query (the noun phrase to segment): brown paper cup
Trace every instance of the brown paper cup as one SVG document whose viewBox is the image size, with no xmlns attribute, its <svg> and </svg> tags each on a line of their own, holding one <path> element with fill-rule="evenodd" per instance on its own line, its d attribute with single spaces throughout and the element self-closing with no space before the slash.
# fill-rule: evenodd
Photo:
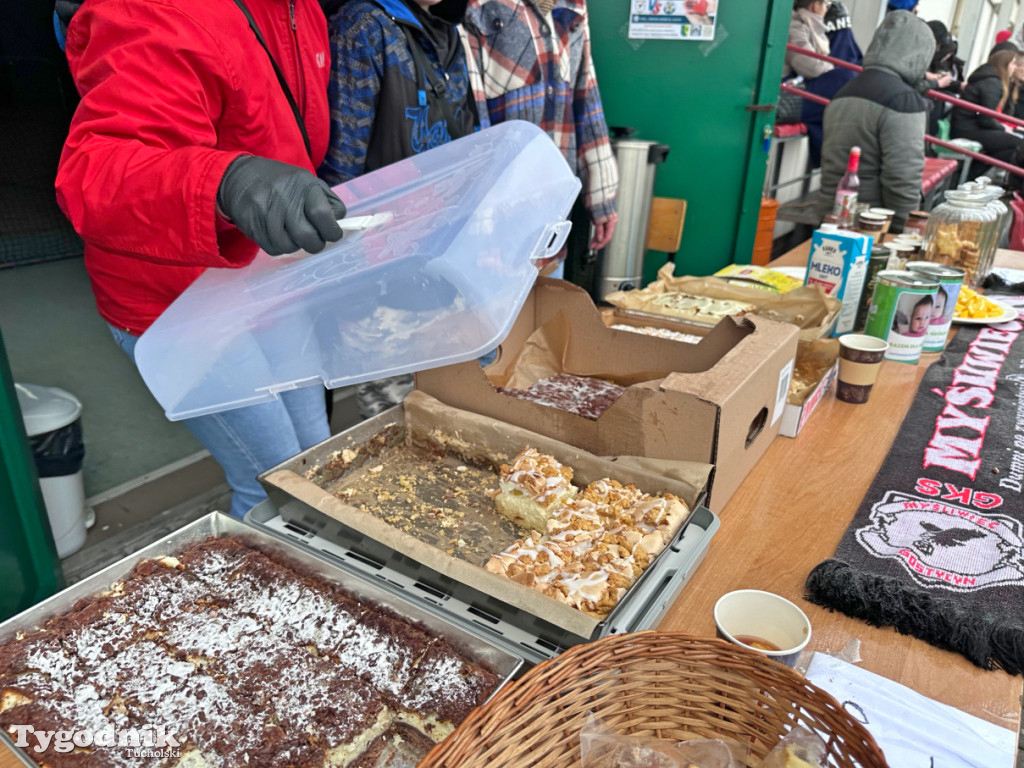
<svg viewBox="0 0 1024 768">
<path fill-rule="evenodd" d="M 862 334 L 847 334 L 839 338 L 840 347 L 839 366 L 836 397 L 842 401 L 859 404 L 867 402 L 876 379 L 885 353 L 889 344 L 884 340 Z"/>
</svg>

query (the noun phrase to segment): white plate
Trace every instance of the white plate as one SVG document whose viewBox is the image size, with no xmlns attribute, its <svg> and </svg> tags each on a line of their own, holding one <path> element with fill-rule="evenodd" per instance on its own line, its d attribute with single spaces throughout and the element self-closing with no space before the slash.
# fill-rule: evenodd
<svg viewBox="0 0 1024 768">
<path fill-rule="evenodd" d="M 1016 319 L 1018 315 L 1017 309 L 992 297 L 986 296 L 988 300 L 999 306 L 1003 309 L 1003 314 L 999 316 L 986 318 L 960 318 L 954 315 L 951 321 L 955 324 L 972 325 L 979 325 L 994 324 L 1006 322 Z"/>
<path fill-rule="evenodd" d="M 802 281 L 806 279 L 806 267 L 788 266 L 780 266 L 774 267 L 768 266 L 772 270 L 800 280 Z"/>
</svg>

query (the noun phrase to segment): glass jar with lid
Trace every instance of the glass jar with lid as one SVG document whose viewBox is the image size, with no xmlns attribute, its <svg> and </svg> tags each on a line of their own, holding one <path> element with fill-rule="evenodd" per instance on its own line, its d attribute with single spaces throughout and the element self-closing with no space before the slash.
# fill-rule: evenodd
<svg viewBox="0 0 1024 768">
<path fill-rule="evenodd" d="M 993 202 L 993 190 L 980 180 L 987 182 L 991 181 L 986 177 L 979 177 L 978 180 L 967 182 L 958 186 L 957 190 L 973 193 L 983 197 L 988 207 L 995 213 L 997 218 L 996 225 L 988 233 L 988 239 L 978 244 L 982 255 L 982 263 L 986 255 L 991 254 L 988 260 L 989 264 L 980 263 L 976 273 L 975 282 L 980 285 L 990 269 L 992 258 L 998 245 L 1000 212 Z"/>
<path fill-rule="evenodd" d="M 965 283 L 976 288 L 979 281 L 979 271 L 985 263 L 991 265 L 995 247 L 995 230 L 998 225 L 996 212 L 988 204 L 988 195 L 978 190 L 950 190 L 945 193 L 946 200 L 931 212 L 925 236 L 926 243 L 925 258 L 929 261 L 958 267 L 966 272 Z"/>
<path fill-rule="evenodd" d="M 994 243 L 988 260 L 979 267 L 977 282 L 981 284 L 991 271 L 993 264 L 995 253 L 1004 239 L 1012 222 L 1012 212 L 1002 199 L 1006 191 L 1002 187 L 991 183 L 990 179 L 984 175 L 975 180 L 981 191 L 989 196 L 989 204 L 997 214 L 997 225 L 993 234 Z"/>
</svg>

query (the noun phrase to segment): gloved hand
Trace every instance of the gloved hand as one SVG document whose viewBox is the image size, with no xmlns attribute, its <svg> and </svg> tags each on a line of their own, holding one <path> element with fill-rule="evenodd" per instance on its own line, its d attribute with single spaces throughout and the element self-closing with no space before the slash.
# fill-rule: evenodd
<svg viewBox="0 0 1024 768">
<path fill-rule="evenodd" d="M 217 194 L 217 204 L 229 220 L 244 234 L 272 256 L 289 254 L 301 249 L 311 253 L 320 252 L 327 243 L 341 239 L 343 232 L 336 221 L 346 215 L 346 207 L 325 182 L 300 167 L 262 157 L 242 156 L 233 161 L 224 173 Z"/>
</svg>

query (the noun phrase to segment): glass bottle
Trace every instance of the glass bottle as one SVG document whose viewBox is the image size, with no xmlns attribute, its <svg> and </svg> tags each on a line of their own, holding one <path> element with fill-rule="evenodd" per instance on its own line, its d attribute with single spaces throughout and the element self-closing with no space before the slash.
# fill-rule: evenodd
<svg viewBox="0 0 1024 768">
<path fill-rule="evenodd" d="M 997 223 L 997 214 L 988 204 L 988 195 L 980 190 L 948 190 L 945 194 L 945 201 L 931 212 L 925 236 L 926 246 L 924 256 L 926 260 L 961 268 L 966 272 L 965 283 L 975 289 L 979 282 L 979 273 L 986 259 L 991 263 L 991 256 L 987 251 L 995 252 L 993 236 Z"/>
<path fill-rule="evenodd" d="M 839 225 L 843 228 L 849 228 L 856 224 L 855 215 L 859 189 L 859 177 L 857 173 L 861 154 L 860 148 L 855 146 L 850 149 L 846 171 L 840 180 L 836 189 L 835 200 L 833 212 L 838 218 Z"/>
</svg>

